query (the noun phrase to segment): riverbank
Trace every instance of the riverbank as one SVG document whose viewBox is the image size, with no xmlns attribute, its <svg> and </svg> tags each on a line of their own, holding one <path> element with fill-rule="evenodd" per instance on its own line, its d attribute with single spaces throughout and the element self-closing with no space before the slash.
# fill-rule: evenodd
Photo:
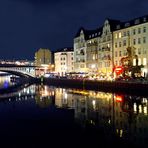
<svg viewBox="0 0 148 148">
<path fill-rule="evenodd" d="M 130 94 L 143 95 L 148 95 L 148 83 L 136 82 L 118 81 L 100 81 L 77 79 L 68 79 L 48 78 L 44 78 L 42 82 L 46 85 L 52 85 L 58 87 L 58 86 L 61 87 L 69 88 L 82 89 L 89 90 L 100 91 L 124 93 Z"/>
</svg>

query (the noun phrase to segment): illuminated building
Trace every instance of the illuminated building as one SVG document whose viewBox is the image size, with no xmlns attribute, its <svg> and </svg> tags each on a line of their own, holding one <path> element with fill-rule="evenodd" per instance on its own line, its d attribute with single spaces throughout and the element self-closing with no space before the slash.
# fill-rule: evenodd
<svg viewBox="0 0 148 148">
<path fill-rule="evenodd" d="M 143 77 L 145 72 L 145 75 L 148 71 L 148 50 L 147 52 L 148 46 L 148 42 L 147 38 L 148 34 L 148 16 L 144 16 L 125 22 L 119 23 L 116 27 L 116 32 L 115 30 L 113 34 L 114 40 L 114 62 L 115 66 L 117 66 L 121 65 L 121 58 L 126 57 L 127 55 L 127 47 L 130 47 L 135 48 L 135 51 L 131 51 L 134 52 L 138 57 L 138 65 L 142 65 L 141 64 L 145 67 L 142 69 L 142 73 Z M 136 59 L 133 59 L 133 66 L 137 65 L 136 64 Z"/>
<path fill-rule="evenodd" d="M 52 58 L 51 60 L 52 56 L 51 51 L 48 49 L 44 49 L 40 48 L 35 54 L 35 65 L 37 66 L 41 66 L 43 64 L 47 64 L 47 65 L 51 64 Z"/>
<path fill-rule="evenodd" d="M 138 56 L 138 65 L 143 65 L 142 72 L 142 76 L 146 76 L 148 72 L 148 50 L 147 52 L 148 47 L 148 43 L 147 39 L 148 33 L 148 16 L 144 16 L 126 22 L 122 22 L 118 20 L 106 19 L 104 22 L 103 26 L 97 29 L 93 30 L 87 30 L 82 27 L 79 29 L 74 39 L 74 71 L 77 72 L 87 72 L 91 73 L 94 72 L 94 73 L 98 72 L 98 74 L 102 74 L 105 76 L 109 76 L 114 73 L 113 72 L 114 68 L 117 66 L 121 66 L 121 58 L 127 56 L 127 47 L 134 47 L 131 49 L 135 49 L 135 51 L 131 50 Z M 133 66 L 136 65 L 136 59 L 133 59 Z"/>
<path fill-rule="evenodd" d="M 36 74 L 37 76 L 44 75 L 44 74 L 49 72 L 52 71 L 53 71 L 52 62 L 52 52 L 48 49 L 44 49 L 40 48 L 35 54 L 35 66 L 37 66 L 36 70 Z"/>
<path fill-rule="evenodd" d="M 74 68 L 75 72 L 87 72 L 92 73 L 92 72 L 100 74 L 108 75 L 112 73 L 113 65 L 112 59 L 113 57 L 113 47 L 112 49 L 113 44 L 112 35 L 115 28 L 116 23 L 120 22 L 119 21 L 107 19 L 108 20 L 105 20 L 103 27 L 101 27 L 95 30 L 87 30 L 83 28 L 80 28 L 74 39 Z"/>
<path fill-rule="evenodd" d="M 67 73 L 73 72 L 74 68 L 74 63 L 73 65 L 74 59 L 74 53 L 72 48 L 65 48 L 58 50 L 54 53 L 55 65 L 55 72 L 59 74 L 61 76 L 63 76 Z"/>
</svg>

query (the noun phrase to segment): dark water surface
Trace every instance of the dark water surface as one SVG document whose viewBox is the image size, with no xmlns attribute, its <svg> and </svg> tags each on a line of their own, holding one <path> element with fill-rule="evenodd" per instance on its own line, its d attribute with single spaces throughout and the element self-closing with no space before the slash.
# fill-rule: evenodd
<svg viewBox="0 0 148 148">
<path fill-rule="evenodd" d="M 92 91 L 57 88 L 51 86 L 37 85 L 32 85 L 18 92 L 4 94 L 0 94 L 0 147 L 16 147 L 23 148 L 21 147 L 32 148 L 39 147 L 43 148 L 52 147 L 88 147 L 92 148 L 107 147 L 148 147 L 148 97 L 131 96 L 123 94 L 116 94 Z"/>
</svg>

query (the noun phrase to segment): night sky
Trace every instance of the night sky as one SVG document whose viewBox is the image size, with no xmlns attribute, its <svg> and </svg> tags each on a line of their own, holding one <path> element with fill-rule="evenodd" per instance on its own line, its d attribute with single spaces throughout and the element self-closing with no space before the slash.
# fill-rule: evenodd
<svg viewBox="0 0 148 148">
<path fill-rule="evenodd" d="M 106 18 L 117 19 L 124 21 L 148 14 L 148 0 L 100 0 L 0 0 L 0 59 L 23 59 L 34 60 L 34 53 L 40 48 L 48 48 L 53 51 L 60 48 L 73 46 L 73 39 L 79 28 L 82 26 L 87 29 L 94 29 L 101 26 Z"/>
</svg>

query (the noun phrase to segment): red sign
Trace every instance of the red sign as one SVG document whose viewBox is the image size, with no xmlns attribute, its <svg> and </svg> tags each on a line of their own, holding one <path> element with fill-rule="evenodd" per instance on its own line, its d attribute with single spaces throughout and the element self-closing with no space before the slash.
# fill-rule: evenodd
<svg viewBox="0 0 148 148">
<path fill-rule="evenodd" d="M 118 75 L 122 74 L 123 70 L 123 67 L 121 66 L 116 66 L 114 70 L 117 75 Z"/>
</svg>

